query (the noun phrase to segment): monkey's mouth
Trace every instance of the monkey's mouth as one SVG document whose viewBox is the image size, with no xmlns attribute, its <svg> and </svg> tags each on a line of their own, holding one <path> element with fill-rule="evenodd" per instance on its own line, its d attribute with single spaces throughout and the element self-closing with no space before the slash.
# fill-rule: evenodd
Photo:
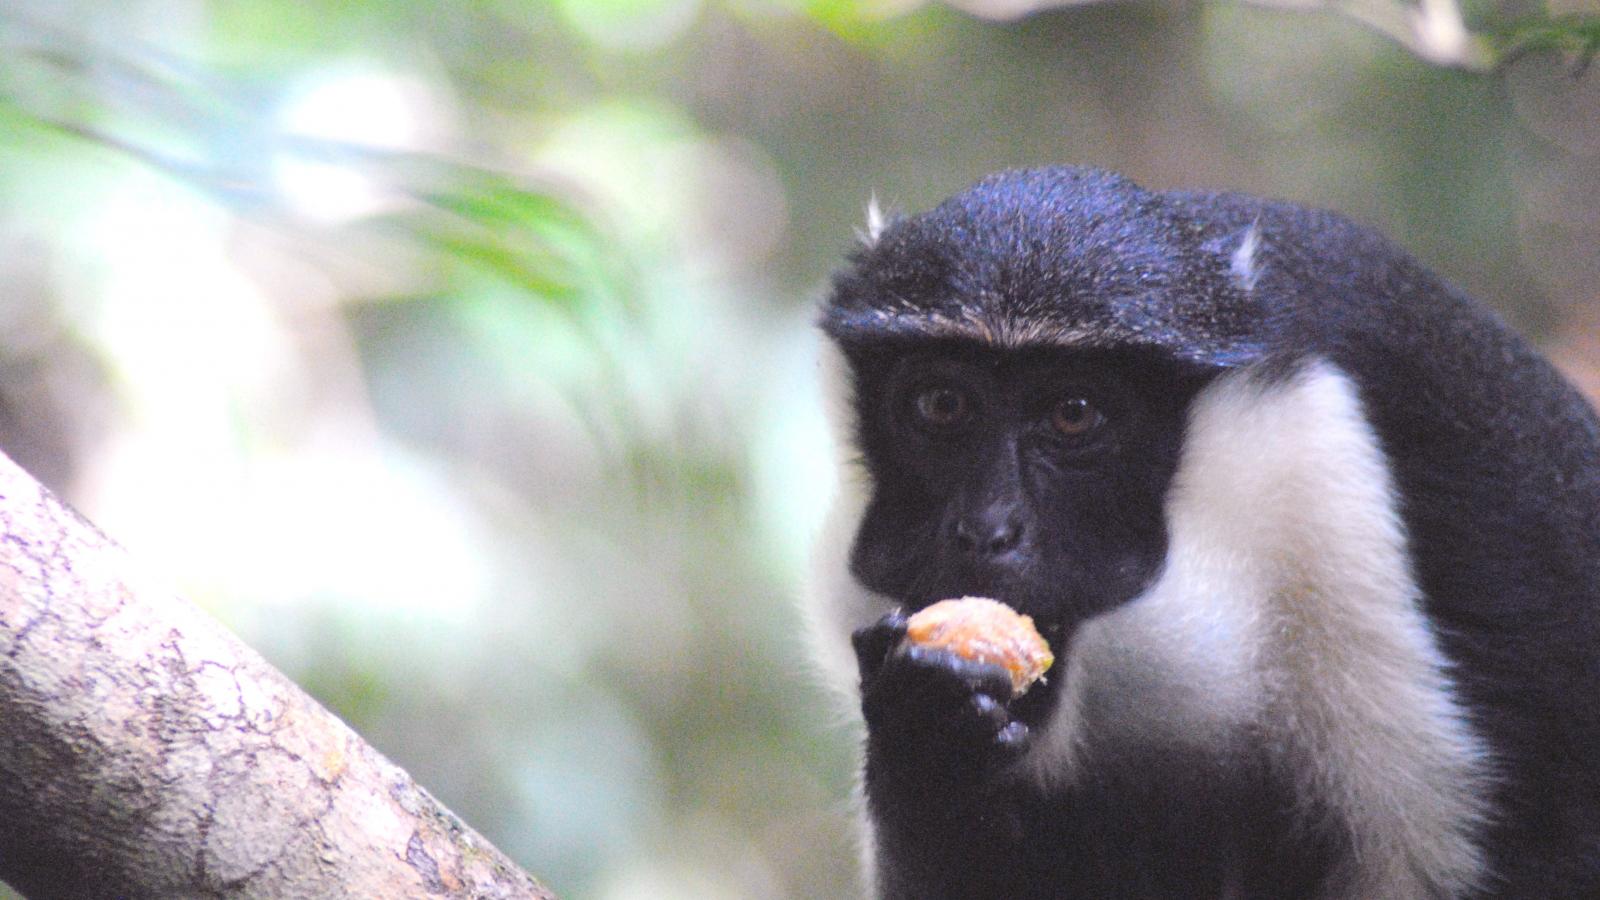
<svg viewBox="0 0 1600 900">
<path fill-rule="evenodd" d="M 961 590 L 941 590 L 924 594 L 896 597 L 899 606 L 909 615 L 941 601 L 966 597 L 979 597 L 994 600 L 1031 619 L 1035 628 L 1050 645 L 1054 653 L 1060 654 L 1077 623 L 1072 617 L 1063 613 L 1063 604 L 1030 596 L 1027 592 L 1001 589 L 984 589 L 973 585 Z"/>
<path fill-rule="evenodd" d="M 1066 657 L 1067 645 L 1072 633 L 1066 623 L 1058 620 L 1042 621 L 1035 618 L 1035 626 L 1058 659 Z"/>
</svg>

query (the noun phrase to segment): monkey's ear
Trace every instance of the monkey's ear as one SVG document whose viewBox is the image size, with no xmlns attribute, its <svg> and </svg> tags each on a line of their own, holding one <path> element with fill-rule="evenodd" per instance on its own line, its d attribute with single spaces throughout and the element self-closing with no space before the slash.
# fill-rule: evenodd
<svg viewBox="0 0 1600 900">
<path fill-rule="evenodd" d="M 885 229 L 890 223 L 890 217 L 882 210 L 875 192 L 870 195 L 866 208 L 866 219 L 865 226 L 856 229 L 857 236 L 863 246 L 869 248 L 874 246 Z"/>
<path fill-rule="evenodd" d="M 1229 257 L 1229 273 L 1238 288 L 1247 293 L 1252 291 L 1261 273 L 1261 262 L 1259 256 L 1261 239 L 1258 223 L 1252 223 L 1243 233 L 1234 245 Z"/>
</svg>

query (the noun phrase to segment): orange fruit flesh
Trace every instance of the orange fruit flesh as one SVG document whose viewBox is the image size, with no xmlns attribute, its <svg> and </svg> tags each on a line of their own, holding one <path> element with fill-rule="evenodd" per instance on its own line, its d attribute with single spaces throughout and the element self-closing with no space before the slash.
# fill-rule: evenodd
<svg viewBox="0 0 1600 900">
<path fill-rule="evenodd" d="M 977 597 L 941 600 L 908 618 L 907 639 L 919 645 L 946 650 L 971 661 L 1002 666 L 1010 675 L 1014 693 L 1019 696 L 1040 679 L 1055 661 L 1048 644 L 1035 628 L 1032 619 L 995 600 Z"/>
</svg>

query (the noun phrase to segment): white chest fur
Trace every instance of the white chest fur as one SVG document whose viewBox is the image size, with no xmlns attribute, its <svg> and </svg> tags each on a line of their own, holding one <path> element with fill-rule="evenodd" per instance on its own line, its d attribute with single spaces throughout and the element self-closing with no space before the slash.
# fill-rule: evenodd
<svg viewBox="0 0 1600 900">
<path fill-rule="evenodd" d="M 1316 361 L 1282 380 L 1261 380 L 1244 371 L 1222 377 L 1197 396 L 1167 504 L 1169 552 L 1162 574 L 1141 598 L 1083 625 L 1068 650 L 1061 705 L 1029 764 L 1041 781 L 1071 779 L 1080 765 L 1091 765 L 1096 746 L 1133 740 L 1207 744 L 1249 731 L 1264 735 L 1308 806 L 1329 809 L 1348 830 L 1353 854 L 1332 885 L 1331 896 L 1353 898 L 1453 896 L 1481 880 L 1483 864 L 1475 839 L 1485 817 L 1486 756 L 1454 700 L 1447 665 L 1421 609 L 1388 468 L 1350 380 L 1332 365 Z M 1091 694 L 1126 698 L 1117 705 L 1084 702 Z"/>
</svg>

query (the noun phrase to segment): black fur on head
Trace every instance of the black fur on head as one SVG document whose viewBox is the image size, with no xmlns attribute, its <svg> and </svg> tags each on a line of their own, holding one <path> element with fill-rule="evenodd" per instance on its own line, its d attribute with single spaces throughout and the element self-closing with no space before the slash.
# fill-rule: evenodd
<svg viewBox="0 0 1600 900">
<path fill-rule="evenodd" d="M 1230 255 L 1244 233 L 1205 233 L 1177 206 L 1117 175 L 1085 169 L 1060 168 L 996 174 L 922 215 L 895 221 L 856 254 L 826 306 L 822 325 L 843 349 L 854 375 L 857 434 L 874 488 L 850 558 L 858 581 L 910 609 L 963 593 L 995 596 L 1034 616 L 1050 640 L 1060 640 L 1085 618 L 1134 597 L 1158 572 L 1167 544 L 1161 504 L 1176 461 L 1186 403 L 1211 374 L 1260 356 L 1261 314 Z M 919 425 L 911 407 L 929 386 L 957 391 L 972 407 L 963 429 L 932 435 Z M 1087 401 L 1105 421 L 1091 436 L 1067 439 L 1049 426 L 1058 403 Z M 1017 537 L 1007 553 L 973 553 L 973 535 L 985 531 Z"/>
<path fill-rule="evenodd" d="M 1236 365 L 1259 354 L 1260 311 L 1252 305 L 1245 285 L 1230 273 L 1230 248 L 1208 240 L 1204 229 L 1159 195 L 1149 193 L 1120 176 L 1091 169 L 1064 167 L 1006 172 L 989 177 L 924 214 L 895 221 L 853 257 L 851 266 L 838 276 L 822 321 L 827 334 L 845 344 L 889 339 L 964 338 L 1001 348 L 1045 344 L 1097 347 L 1141 346 L 1160 349 L 1177 358 L 1212 365 Z"/>
<path fill-rule="evenodd" d="M 1065 168 L 1003 173 L 986 179 L 927 213 L 894 222 L 858 253 L 839 278 L 822 323 L 850 360 L 855 389 L 857 440 L 874 487 L 849 562 L 857 581 L 911 609 L 964 593 L 998 597 L 1035 618 L 1048 639 L 1060 642 L 1084 619 L 1134 597 L 1156 576 L 1167 549 L 1162 502 L 1176 462 L 1187 402 L 1213 373 L 1260 357 L 1261 315 L 1231 255 L 1244 230 L 1226 236 L 1204 232 L 1174 205 L 1114 174 Z M 930 388 L 963 398 L 969 416 L 959 429 L 928 430 L 913 408 Z M 1089 435 L 1064 436 L 1050 424 L 1063 403 L 1086 403 L 1102 421 Z M 1010 542 L 1001 553 L 974 550 L 998 537 Z"/>
</svg>

